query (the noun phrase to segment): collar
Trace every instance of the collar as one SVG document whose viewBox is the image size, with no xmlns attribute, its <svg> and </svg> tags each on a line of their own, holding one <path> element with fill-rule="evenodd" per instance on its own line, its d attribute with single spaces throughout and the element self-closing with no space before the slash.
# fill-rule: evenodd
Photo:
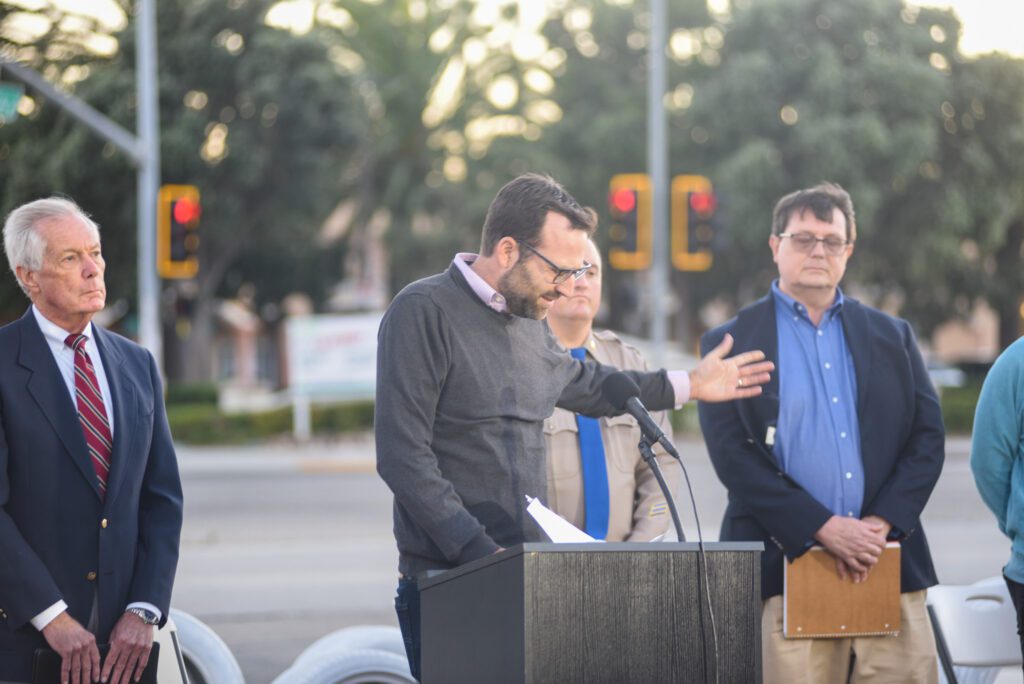
<svg viewBox="0 0 1024 684">
<path fill-rule="evenodd" d="M 65 341 L 70 332 L 65 330 L 45 317 L 38 309 L 34 303 L 31 309 L 37 323 L 44 337 L 51 348 L 56 352 L 66 348 Z M 91 320 L 81 333 L 87 337 L 89 342 L 94 342 L 94 333 Z"/>
<path fill-rule="evenodd" d="M 778 285 L 778 279 L 774 279 L 771 285 L 771 291 L 777 303 L 781 305 L 784 310 L 792 310 L 802 317 L 807 318 L 807 307 L 798 301 L 781 291 Z M 835 298 L 833 304 L 826 310 L 824 318 L 831 320 L 841 313 L 845 300 L 844 296 L 840 288 L 837 285 Z"/>
<path fill-rule="evenodd" d="M 486 306 L 499 313 L 508 313 L 506 299 L 499 293 L 469 266 L 480 256 L 475 253 L 457 253 L 453 260 L 453 264 L 463 276 L 474 292 Z"/>
</svg>

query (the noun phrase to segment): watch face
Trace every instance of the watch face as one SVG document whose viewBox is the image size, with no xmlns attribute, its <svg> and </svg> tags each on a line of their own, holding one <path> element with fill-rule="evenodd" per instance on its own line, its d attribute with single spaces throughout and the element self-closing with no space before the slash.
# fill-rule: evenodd
<svg viewBox="0 0 1024 684">
<path fill-rule="evenodd" d="M 157 615 L 151 611 L 140 607 L 134 607 L 127 610 L 136 615 L 147 624 L 154 625 L 159 622 Z"/>
</svg>

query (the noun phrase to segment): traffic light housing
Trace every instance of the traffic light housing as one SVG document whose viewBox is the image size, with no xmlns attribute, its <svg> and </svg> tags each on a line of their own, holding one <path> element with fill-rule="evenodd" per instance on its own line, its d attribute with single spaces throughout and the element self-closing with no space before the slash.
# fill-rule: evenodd
<svg viewBox="0 0 1024 684">
<path fill-rule="evenodd" d="M 157 267 L 160 277 L 170 279 L 185 279 L 194 277 L 199 271 L 199 238 L 198 229 L 201 213 L 200 195 L 197 187 L 189 185 L 164 185 L 159 189 L 157 207 Z"/>
<path fill-rule="evenodd" d="M 715 214 L 718 202 L 709 179 L 698 175 L 683 175 L 673 178 L 671 191 L 672 201 L 672 262 L 675 268 L 684 271 L 707 271 L 713 263 L 712 249 L 715 236 Z"/>
<path fill-rule="evenodd" d="M 618 270 L 643 270 L 650 267 L 652 256 L 652 227 L 651 222 L 652 204 L 650 180 L 646 174 L 620 174 L 613 177 L 610 182 L 608 203 L 611 220 L 608 230 L 608 235 L 610 239 L 609 266 Z"/>
</svg>

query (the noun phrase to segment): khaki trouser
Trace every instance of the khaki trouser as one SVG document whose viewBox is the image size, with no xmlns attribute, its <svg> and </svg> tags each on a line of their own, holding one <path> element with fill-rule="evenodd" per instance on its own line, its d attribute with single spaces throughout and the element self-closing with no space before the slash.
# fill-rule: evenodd
<svg viewBox="0 0 1024 684">
<path fill-rule="evenodd" d="M 859 684 L 863 683 L 884 684 L 909 683 L 936 684 L 938 680 L 938 662 L 934 636 L 926 608 L 926 590 L 901 594 L 901 630 L 899 636 L 863 637 L 828 639 L 784 639 L 783 634 L 783 596 L 775 596 L 764 602 L 762 614 L 763 671 L 765 684 Z"/>
</svg>

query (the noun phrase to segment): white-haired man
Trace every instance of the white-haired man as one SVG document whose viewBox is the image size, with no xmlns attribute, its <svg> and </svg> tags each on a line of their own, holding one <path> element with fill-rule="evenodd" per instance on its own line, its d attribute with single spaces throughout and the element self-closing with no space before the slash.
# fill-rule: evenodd
<svg viewBox="0 0 1024 684">
<path fill-rule="evenodd" d="M 98 227 L 70 200 L 51 198 L 25 204 L 12 211 L 4 224 L 4 246 L 12 272 L 32 304 L 20 319 L 0 328 L 0 559 L 0 682 L 28 682 L 35 650 L 49 646 L 62 656 L 62 682 L 128 682 L 144 669 L 151 650 L 154 626 L 166 620 L 176 566 L 182 517 L 182 493 L 175 455 L 165 414 L 160 376 L 152 356 L 139 346 L 90 322 L 105 305 L 104 263 Z M 102 660 L 97 643 L 111 647 Z"/>
</svg>

